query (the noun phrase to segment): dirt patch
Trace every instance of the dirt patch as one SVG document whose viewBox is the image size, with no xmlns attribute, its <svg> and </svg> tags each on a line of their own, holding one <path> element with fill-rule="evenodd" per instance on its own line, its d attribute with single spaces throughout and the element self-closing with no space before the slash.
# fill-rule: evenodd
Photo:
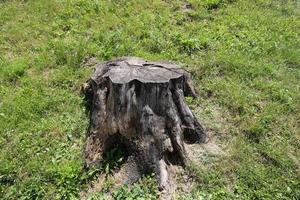
<svg viewBox="0 0 300 200">
<path fill-rule="evenodd" d="M 208 154 L 210 155 L 217 156 L 215 155 L 219 156 L 223 155 L 225 153 L 221 147 L 220 148 L 220 144 L 217 144 L 215 138 L 211 138 L 204 144 L 190 144 L 186 145 L 186 150 L 190 159 L 193 161 L 196 161 L 200 159 L 204 156 Z"/>
</svg>

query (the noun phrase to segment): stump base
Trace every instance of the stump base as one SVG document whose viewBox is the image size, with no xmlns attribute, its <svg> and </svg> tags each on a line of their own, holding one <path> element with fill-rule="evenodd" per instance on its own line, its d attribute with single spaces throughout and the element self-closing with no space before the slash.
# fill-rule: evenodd
<svg viewBox="0 0 300 200">
<path fill-rule="evenodd" d="M 190 75 L 178 66 L 174 64 L 166 62 L 150 62 L 137 58 L 122 58 L 96 65 L 96 70 L 90 80 L 88 80 L 85 88 L 86 96 L 89 98 L 91 107 L 90 116 L 90 125 L 87 137 L 85 152 L 85 158 L 88 166 L 101 163 L 104 153 L 115 145 L 121 146 L 126 151 L 128 159 L 120 173 L 128 174 L 128 178 L 125 182 L 131 183 L 136 181 L 141 175 L 151 172 L 155 172 L 158 182 L 159 189 L 165 191 L 170 191 L 169 170 L 169 165 L 179 165 L 184 166 L 187 160 L 183 142 L 189 143 L 204 142 L 206 135 L 203 128 L 191 111 L 185 101 L 185 96 L 196 96 L 191 83 Z"/>
</svg>

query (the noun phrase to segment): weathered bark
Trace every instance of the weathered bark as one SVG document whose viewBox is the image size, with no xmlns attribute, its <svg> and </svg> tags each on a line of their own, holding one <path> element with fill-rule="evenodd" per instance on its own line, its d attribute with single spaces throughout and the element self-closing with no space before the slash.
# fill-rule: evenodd
<svg viewBox="0 0 300 200">
<path fill-rule="evenodd" d="M 104 152 L 116 145 L 121 144 L 124 146 L 128 157 L 127 161 L 124 165 L 123 173 L 128 176 L 127 182 L 134 182 L 143 174 L 149 172 L 155 172 L 160 190 L 168 191 L 170 187 L 169 179 L 168 166 L 172 164 L 180 165 L 184 166 L 187 159 L 183 142 L 192 143 L 205 141 L 205 134 L 203 128 L 186 104 L 184 96 L 196 96 L 188 73 L 176 65 L 168 62 L 149 62 L 139 58 L 129 58 L 123 58 L 102 63 L 96 66 L 96 71 L 88 81 L 85 87 L 86 94 L 90 100 L 90 125 L 87 137 L 85 152 L 85 158 L 88 166 L 99 163 L 101 163 Z"/>
</svg>

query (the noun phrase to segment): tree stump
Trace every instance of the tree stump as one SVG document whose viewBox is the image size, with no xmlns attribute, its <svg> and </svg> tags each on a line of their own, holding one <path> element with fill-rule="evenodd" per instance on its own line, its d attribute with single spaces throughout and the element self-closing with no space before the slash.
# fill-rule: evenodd
<svg viewBox="0 0 300 200">
<path fill-rule="evenodd" d="M 191 83 L 190 75 L 184 70 L 177 65 L 169 62 L 150 62 L 139 58 L 125 57 L 96 65 L 96 70 L 84 87 L 86 96 L 90 101 L 90 126 L 88 131 L 85 152 L 85 158 L 87 166 L 101 163 L 105 152 L 114 147 L 121 147 L 127 156 L 127 161 L 124 165 L 123 175 L 126 183 L 135 182 L 141 175 L 151 172 L 155 172 L 160 190 L 170 190 L 169 171 L 169 165 L 179 165 L 184 166 L 187 160 L 184 143 L 189 143 L 204 142 L 206 135 L 203 128 L 185 102 L 185 96 L 196 96 L 195 92 Z"/>
</svg>

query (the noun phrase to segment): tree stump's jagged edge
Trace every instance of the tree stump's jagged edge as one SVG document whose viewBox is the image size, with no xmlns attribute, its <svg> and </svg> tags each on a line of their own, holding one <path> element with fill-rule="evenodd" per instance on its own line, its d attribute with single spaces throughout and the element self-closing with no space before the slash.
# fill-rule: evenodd
<svg viewBox="0 0 300 200">
<path fill-rule="evenodd" d="M 133 171 L 133 167 L 130 167 L 130 163 L 125 164 L 129 168 L 125 169 L 128 176 L 127 182 L 134 182 L 141 175 L 147 172 L 155 172 L 158 181 L 159 189 L 168 191 L 170 188 L 168 169 L 169 164 L 185 165 L 187 159 L 184 147 L 184 142 L 191 143 L 200 142 L 204 142 L 206 135 L 202 126 L 190 110 L 185 101 L 184 96 L 190 96 L 195 97 L 196 95 L 191 83 L 190 75 L 178 66 L 172 63 L 166 62 L 148 62 L 139 58 L 126 57 L 120 59 L 114 60 L 96 65 L 96 71 L 88 81 L 85 87 L 86 96 L 90 99 L 90 125 L 87 137 L 85 152 L 85 159 L 88 166 L 100 163 L 102 159 L 103 153 L 113 146 L 122 143 L 129 155 L 128 162 L 134 162 L 137 170 Z"/>
</svg>

